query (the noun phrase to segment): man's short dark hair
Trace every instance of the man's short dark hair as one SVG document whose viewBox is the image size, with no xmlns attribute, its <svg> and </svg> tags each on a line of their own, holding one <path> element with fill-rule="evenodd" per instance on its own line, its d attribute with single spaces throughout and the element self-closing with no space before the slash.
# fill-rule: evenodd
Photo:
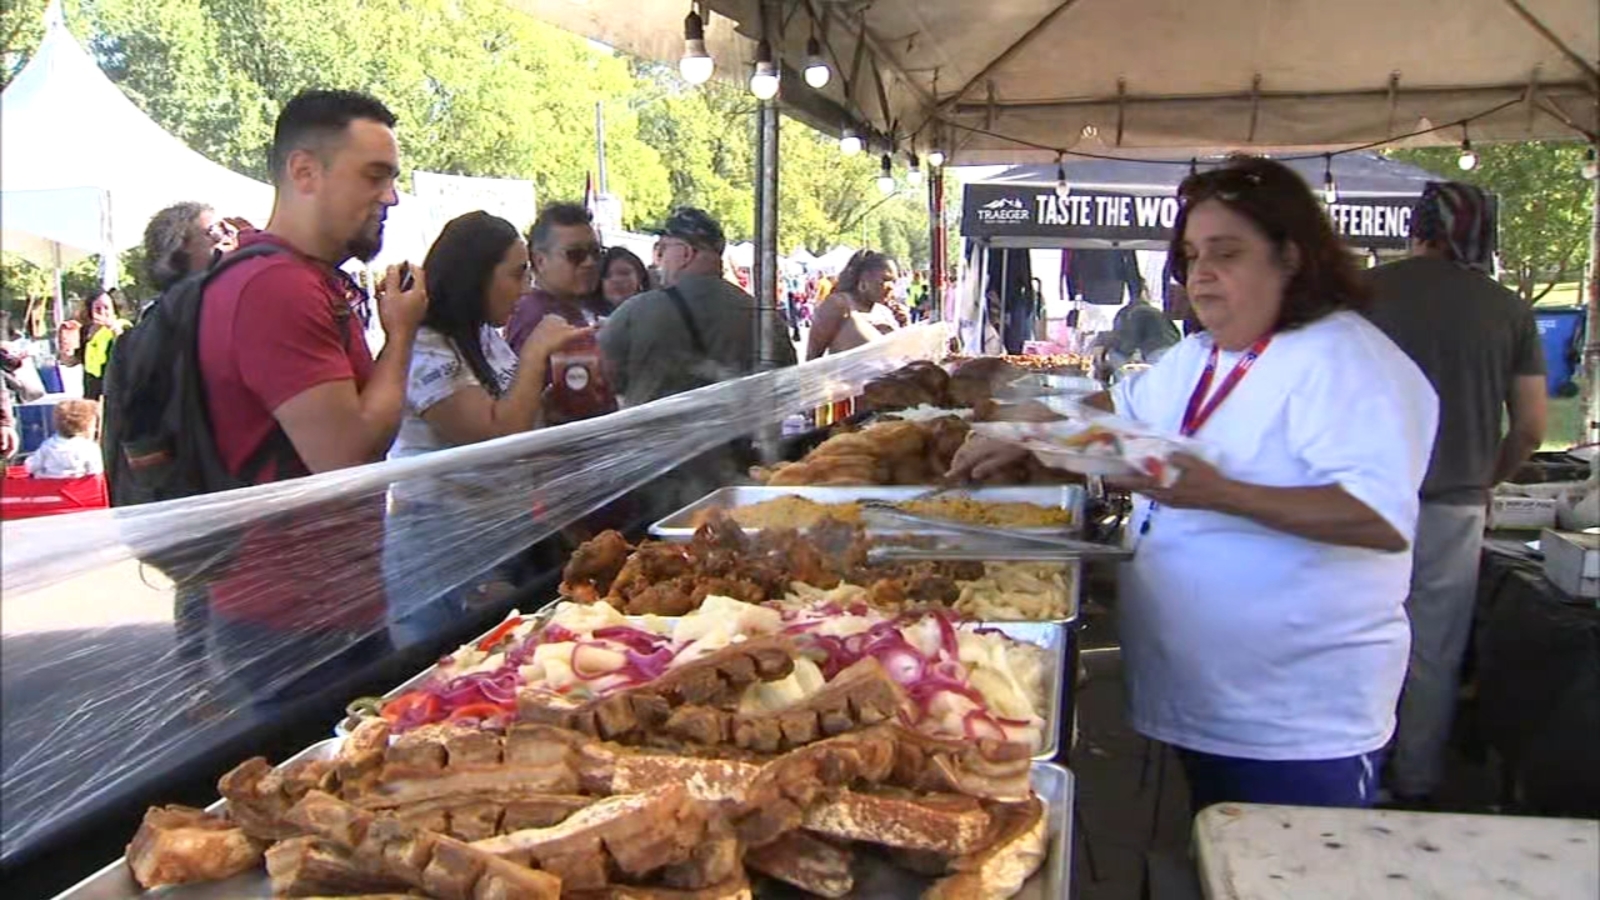
<svg viewBox="0 0 1600 900">
<path fill-rule="evenodd" d="M 289 157 L 298 150 L 311 150 L 320 154 L 325 153 L 327 144 L 343 136 L 352 122 L 359 120 L 371 120 L 391 128 L 396 125 L 396 117 L 382 102 L 371 96 L 360 92 L 340 90 L 307 90 L 296 95 L 284 107 L 277 119 L 267 165 L 275 182 L 286 176 Z"/>
<path fill-rule="evenodd" d="M 556 202 L 547 205 L 541 209 L 528 235 L 528 243 L 531 249 L 547 252 L 555 227 L 572 227 L 592 224 L 592 213 L 581 204 L 572 202 Z"/>
</svg>

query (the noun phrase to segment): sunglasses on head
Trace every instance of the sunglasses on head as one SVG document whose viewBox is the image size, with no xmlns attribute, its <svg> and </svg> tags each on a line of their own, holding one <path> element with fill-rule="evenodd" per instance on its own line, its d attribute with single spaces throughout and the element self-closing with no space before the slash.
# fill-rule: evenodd
<svg viewBox="0 0 1600 900">
<path fill-rule="evenodd" d="M 593 260 L 598 261 L 604 253 L 604 248 L 595 243 L 590 245 L 568 248 L 561 252 L 567 262 L 575 267 L 581 265 L 587 260 Z"/>
<path fill-rule="evenodd" d="M 1241 194 L 1260 187 L 1264 181 L 1260 173 L 1236 168 L 1220 168 L 1187 176 L 1179 186 L 1178 197 L 1187 206 L 1212 197 L 1230 201 L 1238 198 Z"/>
</svg>

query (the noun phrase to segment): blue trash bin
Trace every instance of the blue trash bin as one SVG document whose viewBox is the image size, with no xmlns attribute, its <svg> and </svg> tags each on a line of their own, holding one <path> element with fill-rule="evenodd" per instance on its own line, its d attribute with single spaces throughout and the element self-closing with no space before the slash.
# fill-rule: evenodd
<svg viewBox="0 0 1600 900">
<path fill-rule="evenodd" d="M 1550 397 L 1570 395 L 1576 391 L 1573 382 L 1580 356 L 1579 351 L 1585 312 L 1582 308 L 1566 309 L 1535 309 L 1535 317 L 1547 367 L 1547 390 Z"/>
<path fill-rule="evenodd" d="M 15 408 L 22 453 L 33 453 L 53 432 L 53 416 L 55 408 L 63 397 L 47 398 L 38 401 L 17 405 Z"/>
</svg>

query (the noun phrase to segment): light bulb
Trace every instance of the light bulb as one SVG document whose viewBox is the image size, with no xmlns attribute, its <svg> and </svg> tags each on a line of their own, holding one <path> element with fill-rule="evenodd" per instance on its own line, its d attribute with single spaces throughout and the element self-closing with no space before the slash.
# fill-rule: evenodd
<svg viewBox="0 0 1600 900">
<path fill-rule="evenodd" d="M 881 159 L 881 174 L 876 182 L 882 194 L 889 195 L 895 193 L 896 185 L 892 169 L 892 160 L 889 154 L 884 154 Z"/>
<path fill-rule="evenodd" d="M 685 18 L 684 37 L 684 54 L 679 63 L 680 74 L 688 83 L 696 85 L 703 84 L 711 78 L 714 70 L 714 63 L 705 46 L 703 21 L 697 12 L 693 11 Z"/>
<path fill-rule="evenodd" d="M 1580 171 L 1583 178 L 1592 181 L 1600 177 L 1600 162 L 1597 162 L 1597 153 L 1592 147 L 1586 154 L 1586 159 Z"/>
<path fill-rule="evenodd" d="M 1054 190 L 1055 195 L 1058 199 L 1065 200 L 1070 194 L 1071 189 L 1066 177 L 1064 166 L 1058 162 L 1057 173 L 1057 181 Z"/>
<path fill-rule="evenodd" d="M 779 89 L 779 74 L 774 60 L 770 43 L 765 40 L 759 41 L 753 73 L 749 82 L 749 89 L 758 100 L 767 101 L 776 97 Z"/>
<path fill-rule="evenodd" d="M 930 166 L 935 168 L 942 167 L 946 160 L 944 152 L 938 149 L 934 149 L 927 154 L 927 161 Z"/>
<path fill-rule="evenodd" d="M 1331 167 L 1331 155 L 1325 157 L 1325 172 L 1323 184 L 1323 199 L 1325 204 L 1331 206 L 1338 202 L 1339 197 Z"/>
<path fill-rule="evenodd" d="M 814 89 L 821 89 L 827 85 L 831 76 L 831 71 L 822 56 L 821 47 L 817 38 L 813 37 L 808 39 L 806 51 L 807 61 L 804 76 L 806 83 Z"/>
<path fill-rule="evenodd" d="M 840 141 L 840 149 L 842 153 L 847 156 L 852 156 L 860 153 L 863 148 L 863 142 L 853 129 L 846 128 L 843 132 Z"/>
<path fill-rule="evenodd" d="M 1478 156 L 1472 149 L 1470 141 L 1464 139 L 1461 146 L 1461 153 L 1458 159 L 1458 167 L 1463 171 L 1471 171 L 1477 167 L 1478 163 Z"/>
<path fill-rule="evenodd" d="M 922 170 L 919 158 L 914 154 L 909 154 L 908 161 L 907 181 L 910 186 L 917 187 L 921 185 L 923 181 L 924 174 Z"/>
</svg>

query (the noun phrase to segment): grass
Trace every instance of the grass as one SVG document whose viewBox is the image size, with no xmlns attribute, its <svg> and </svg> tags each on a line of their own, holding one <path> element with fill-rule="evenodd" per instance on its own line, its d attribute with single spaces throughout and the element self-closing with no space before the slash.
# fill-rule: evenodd
<svg viewBox="0 0 1600 900">
<path fill-rule="evenodd" d="M 1568 308 L 1581 305 L 1583 300 L 1582 285 L 1576 281 L 1557 285 L 1534 305 L 1540 308 Z M 1535 296 L 1544 285 L 1540 285 L 1535 288 Z"/>
</svg>

